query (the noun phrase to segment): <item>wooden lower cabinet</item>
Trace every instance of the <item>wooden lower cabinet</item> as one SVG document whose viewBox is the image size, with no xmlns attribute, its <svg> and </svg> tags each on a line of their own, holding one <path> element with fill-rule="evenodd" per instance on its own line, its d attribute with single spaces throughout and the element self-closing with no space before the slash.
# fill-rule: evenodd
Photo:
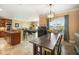
<svg viewBox="0 0 79 59">
<path fill-rule="evenodd" d="M 4 31 L 0 31 L 0 37 L 5 37 L 6 35 Z"/>
<path fill-rule="evenodd" d="M 21 41 L 21 33 L 19 32 L 7 32 L 6 35 L 7 33 L 6 38 L 7 36 L 7 42 L 11 45 L 15 45 L 20 43 Z"/>
</svg>

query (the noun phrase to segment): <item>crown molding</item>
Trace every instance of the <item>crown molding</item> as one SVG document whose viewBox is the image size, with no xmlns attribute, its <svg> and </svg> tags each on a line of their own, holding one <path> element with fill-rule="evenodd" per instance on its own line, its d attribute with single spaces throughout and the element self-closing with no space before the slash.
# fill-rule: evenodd
<svg viewBox="0 0 79 59">
<path fill-rule="evenodd" d="M 72 12 L 79 11 L 79 8 L 74 8 L 76 9 L 67 10 L 63 12 L 59 12 L 55 14 L 68 14 Z"/>
</svg>

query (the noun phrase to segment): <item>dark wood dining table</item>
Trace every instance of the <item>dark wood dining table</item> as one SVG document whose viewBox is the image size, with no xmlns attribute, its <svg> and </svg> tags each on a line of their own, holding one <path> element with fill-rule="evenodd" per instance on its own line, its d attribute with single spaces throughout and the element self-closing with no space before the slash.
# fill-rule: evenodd
<svg viewBox="0 0 79 59">
<path fill-rule="evenodd" d="M 38 45 L 41 49 L 40 48 L 40 53 L 42 56 L 42 48 L 45 48 L 51 51 L 51 55 L 54 55 L 55 53 L 55 47 L 57 43 L 58 39 L 58 37 L 57 39 L 58 35 L 56 35 L 53 33 L 49 34 L 47 34 L 40 37 L 36 38 L 35 39 L 30 41 L 33 45 L 33 54 L 36 55 L 37 53 L 37 47 Z"/>
</svg>

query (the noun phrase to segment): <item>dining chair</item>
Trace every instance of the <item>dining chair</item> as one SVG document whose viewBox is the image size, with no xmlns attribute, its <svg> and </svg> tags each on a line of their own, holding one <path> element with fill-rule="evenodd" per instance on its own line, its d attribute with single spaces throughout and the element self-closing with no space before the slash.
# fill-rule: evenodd
<svg viewBox="0 0 79 59">
<path fill-rule="evenodd" d="M 62 44 L 61 45 L 62 35 L 60 34 L 58 34 L 57 38 L 58 40 L 56 45 L 54 49 L 55 49 L 54 52 L 55 55 L 61 55 L 62 49 L 61 50 Z M 51 55 L 51 51 L 49 49 L 43 48 L 43 54 L 46 55 Z"/>
<path fill-rule="evenodd" d="M 44 55 L 51 55 L 51 51 L 49 49 L 43 48 L 42 53 Z"/>
<path fill-rule="evenodd" d="M 57 55 L 61 55 L 62 49 L 61 50 L 62 46 L 62 42 L 61 44 L 62 36 L 60 33 L 58 36 L 58 40 L 56 45 L 55 48 L 55 54 Z"/>
</svg>

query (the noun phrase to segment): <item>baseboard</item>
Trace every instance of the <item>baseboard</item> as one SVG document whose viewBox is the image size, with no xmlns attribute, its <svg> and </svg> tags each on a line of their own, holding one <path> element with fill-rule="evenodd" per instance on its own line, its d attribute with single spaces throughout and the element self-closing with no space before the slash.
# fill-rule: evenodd
<svg viewBox="0 0 79 59">
<path fill-rule="evenodd" d="M 69 40 L 69 43 L 75 43 L 75 41 L 73 40 Z"/>
</svg>

